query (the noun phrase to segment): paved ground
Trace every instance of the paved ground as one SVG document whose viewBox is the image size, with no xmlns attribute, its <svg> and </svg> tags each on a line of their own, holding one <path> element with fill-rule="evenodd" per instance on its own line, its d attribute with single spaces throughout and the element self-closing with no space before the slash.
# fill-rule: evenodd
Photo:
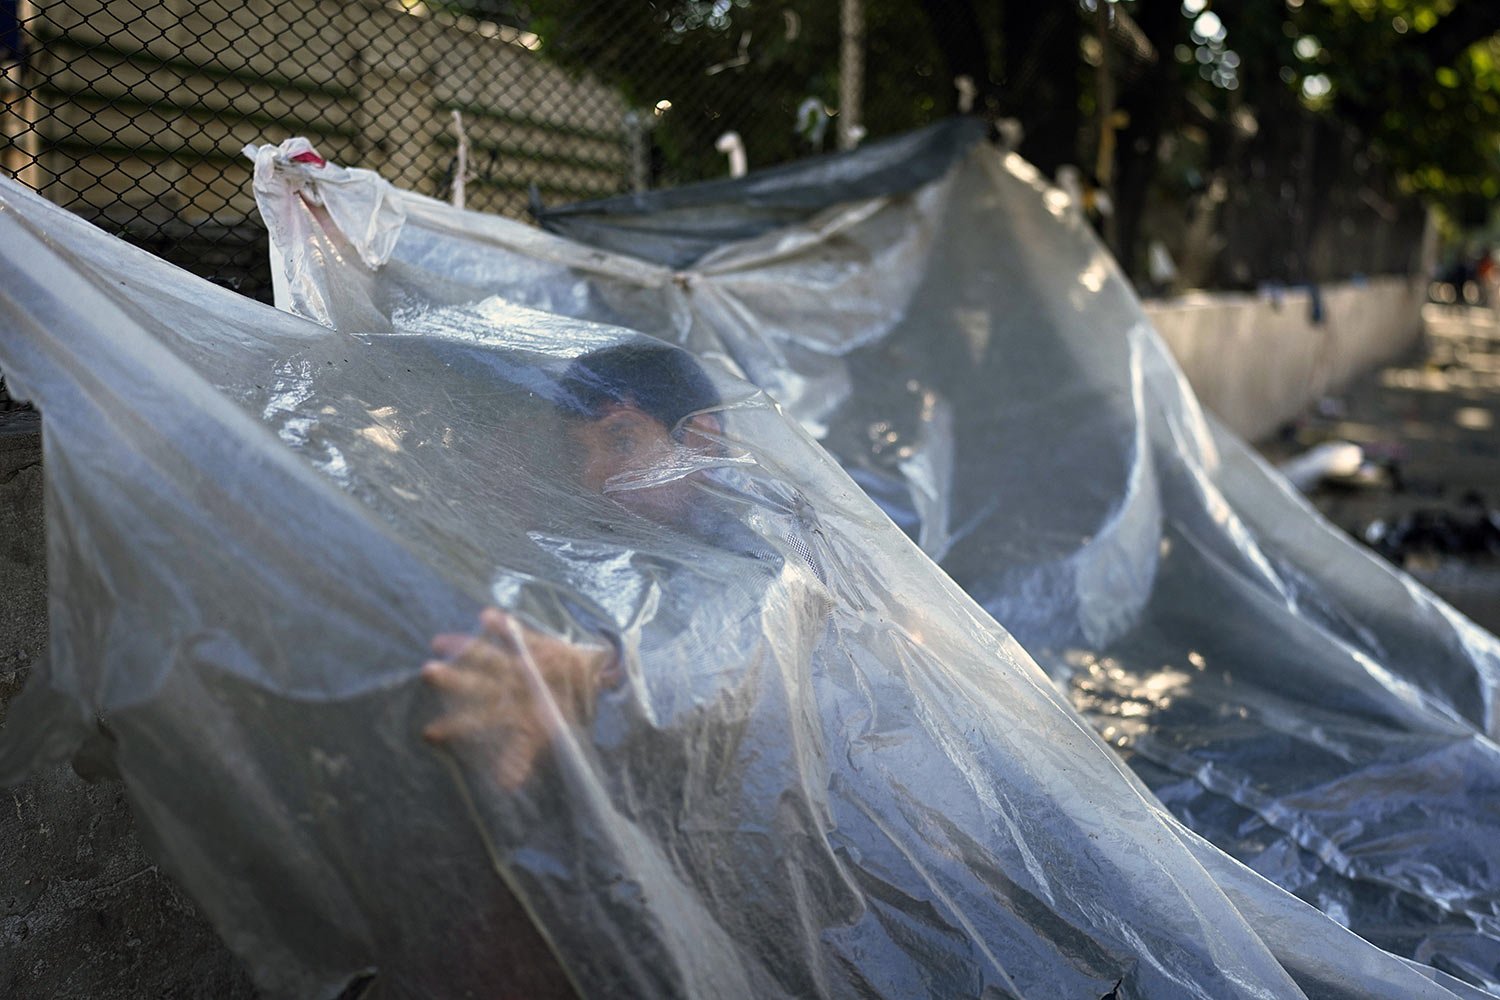
<svg viewBox="0 0 1500 1000">
<path fill-rule="evenodd" d="M 1364 447 L 1368 463 L 1358 485 L 1322 486 L 1310 498 L 1334 522 L 1359 537 L 1378 537 L 1382 526 L 1389 556 L 1480 624 L 1500 633 L 1500 323 L 1489 309 L 1431 305 L 1424 311 L 1425 343 L 1412 357 L 1368 376 L 1338 396 L 1327 399 L 1261 450 L 1275 462 L 1326 440 L 1350 440 Z"/>
</svg>

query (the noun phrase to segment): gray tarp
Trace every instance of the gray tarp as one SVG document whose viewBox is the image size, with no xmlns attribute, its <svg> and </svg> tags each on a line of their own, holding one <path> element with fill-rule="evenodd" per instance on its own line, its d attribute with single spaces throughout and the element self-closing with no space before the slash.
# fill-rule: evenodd
<svg viewBox="0 0 1500 1000">
<path fill-rule="evenodd" d="M 0 362 L 16 394 L 44 412 L 51 625 L 50 659 L 11 708 L 0 750 L 0 780 L 70 752 L 122 776 L 146 844 L 191 893 L 270 996 L 326 997 L 365 971 L 383 997 L 545 997 L 571 983 L 589 996 L 802 997 L 1441 997 L 1476 993 L 1377 950 L 1198 840 L 1157 805 L 1022 650 L 924 556 L 793 422 L 756 390 L 710 365 L 713 395 L 668 443 L 603 455 L 648 457 L 595 483 L 596 432 L 643 400 L 703 387 L 691 357 L 621 331 L 481 298 L 450 308 L 404 303 L 410 333 L 336 331 L 239 298 L 115 240 L 9 182 L 0 179 Z M 680 367 L 667 393 L 645 378 L 597 412 L 575 356 L 620 344 Z M 515 615 L 435 669 L 421 666 L 434 633 L 470 629 L 485 604 Z M 424 744 L 426 727 L 484 708 L 502 712 L 463 739 Z M 505 699 L 441 698 L 423 680 L 505 681 Z M 540 731 L 540 752 L 520 771 L 514 753 Z M 612 664 L 586 677 L 562 664 Z"/>
<path fill-rule="evenodd" d="M 1174 811 L 1200 834 L 1383 946 L 1496 989 L 1500 983 L 1500 758 L 1496 696 L 1500 644 L 1324 523 L 1241 443 L 1205 418 L 1117 269 L 1064 197 L 1019 159 L 994 150 L 974 123 L 957 121 L 866 149 L 730 181 L 542 213 L 569 240 L 395 190 L 369 173 L 291 162 L 306 144 L 259 150 L 256 190 L 284 263 L 279 302 L 339 329 L 421 332 L 510 303 L 636 328 L 725 363 L 766 389 L 961 586 L 1012 632 Z"/>
</svg>

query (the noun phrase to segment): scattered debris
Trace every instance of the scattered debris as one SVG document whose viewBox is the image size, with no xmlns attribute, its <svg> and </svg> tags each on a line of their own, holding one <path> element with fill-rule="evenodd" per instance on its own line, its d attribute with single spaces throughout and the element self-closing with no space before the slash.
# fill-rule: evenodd
<svg viewBox="0 0 1500 1000">
<path fill-rule="evenodd" d="M 1366 462 L 1364 450 L 1359 445 L 1346 441 L 1330 441 L 1316 446 L 1284 462 L 1279 468 L 1282 473 L 1300 492 L 1309 492 L 1328 480 L 1350 484 L 1371 484 L 1384 483 L 1385 479 L 1375 464 Z"/>
<path fill-rule="evenodd" d="M 1393 520 L 1377 519 L 1369 523 L 1361 535 L 1365 543 L 1396 565 L 1406 566 L 1411 557 L 1421 555 L 1476 557 L 1500 556 L 1500 511 L 1486 507 L 1478 495 L 1472 491 L 1465 496 L 1465 512 L 1436 508 L 1422 508 L 1405 513 Z"/>
</svg>

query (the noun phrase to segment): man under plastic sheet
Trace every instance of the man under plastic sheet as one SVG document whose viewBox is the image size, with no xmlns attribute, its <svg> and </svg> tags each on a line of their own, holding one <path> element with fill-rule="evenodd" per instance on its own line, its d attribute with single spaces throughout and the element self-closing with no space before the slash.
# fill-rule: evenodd
<svg viewBox="0 0 1500 1000">
<path fill-rule="evenodd" d="M 481 635 L 440 634 L 422 675 L 445 696 L 447 710 L 423 729 L 426 739 L 453 748 L 492 788 L 546 798 L 555 793 L 536 775 L 576 725 L 586 723 L 611 789 L 693 888 L 711 901 L 704 915 L 757 961 L 739 963 L 751 993 L 798 996 L 1026 996 L 1042 981 L 1074 990 L 1107 992 L 1126 972 L 1027 971 L 993 949 L 993 942 L 1041 936 L 1041 947 L 1094 955 L 1086 964 L 1110 963 L 1105 950 L 1065 922 L 976 902 L 987 880 L 967 868 L 990 853 L 951 816 L 951 862 L 936 866 L 910 858 L 901 815 L 879 786 L 895 765 L 849 728 L 877 725 L 931 793 L 945 780 L 941 745 L 925 746 L 903 717 L 918 706 L 880 662 L 932 663 L 929 642 L 891 619 L 876 630 L 856 612 L 869 598 L 834 592 L 823 566 L 839 562 L 858 579 L 864 574 L 827 545 L 814 508 L 799 490 L 772 474 L 742 439 L 725 436 L 719 394 L 691 355 L 655 344 L 627 344 L 595 350 L 570 363 L 558 382 L 557 402 L 571 454 L 564 461 L 590 496 L 592 530 L 532 530 L 528 537 L 556 563 L 548 576 L 600 606 L 604 623 L 595 637 L 562 642 L 493 607 L 481 614 Z M 524 830 L 496 819 L 515 851 L 540 854 L 577 848 L 566 808 L 540 808 Z M 917 905 L 937 880 L 949 905 Z M 987 889 L 1003 898 L 1018 889 L 1006 880 Z M 693 747 L 713 748 L 699 761 L 684 751 Z"/>
<path fill-rule="evenodd" d="M 1500 812 L 1500 642 L 1321 522 L 1239 443 L 1207 421 L 1119 271 L 1064 198 L 1021 160 L 985 145 L 981 126 L 960 121 L 743 178 L 553 210 L 543 220 L 572 240 L 393 189 L 371 173 L 296 161 L 305 140 L 256 151 L 256 191 L 281 259 L 279 303 L 335 326 L 416 331 L 436 313 L 505 299 L 565 315 L 621 323 L 731 362 L 770 393 L 961 586 L 1021 640 L 1179 817 L 1224 849 L 1389 949 L 1500 990 Z"/>
<path fill-rule="evenodd" d="M 814 574 L 809 549 L 799 530 L 775 548 L 697 489 L 709 474 L 706 468 L 678 478 L 663 478 L 663 470 L 724 456 L 719 397 L 712 383 L 689 355 L 657 345 L 625 344 L 599 350 L 574 361 L 563 378 L 560 399 L 580 486 L 647 520 L 685 533 L 696 543 L 752 561 L 732 588 L 711 587 L 698 572 L 675 561 L 655 561 L 658 605 L 641 635 L 643 657 L 675 669 L 653 669 L 644 679 L 659 717 L 675 717 L 671 704 L 703 705 L 723 680 L 710 665 L 716 658 L 700 616 L 730 608 L 729 620 L 758 627 L 757 608 L 772 603 L 793 610 L 808 606 L 814 623 L 827 618 L 827 596 L 802 586 L 797 600 L 766 602 L 765 586 L 783 576 L 782 548 L 796 553 Z M 494 607 L 482 615 L 480 636 L 454 632 L 436 637 L 432 647 L 442 658 L 426 663 L 423 676 L 459 706 L 424 733 L 434 743 L 461 743 L 477 735 L 491 740 L 497 784 L 511 791 L 523 786 L 553 735 L 544 705 L 527 686 L 521 649 L 528 652 L 569 724 L 593 717 L 595 698 L 624 681 L 618 639 L 604 635 L 597 646 L 558 641 Z M 594 582 L 590 555 L 580 561 L 576 542 L 533 532 L 532 539 L 553 555 L 568 578 Z M 627 600 L 638 588 L 619 588 L 619 576 L 602 579 L 596 599 L 611 606 Z M 747 645 L 728 634 L 716 640 L 735 647 Z M 639 613 L 615 611 L 618 620 L 632 621 Z M 725 475 L 714 475 L 722 497 Z"/>
<path fill-rule="evenodd" d="M 0 365 L 46 418 L 53 658 L 11 710 L 0 769 L 72 752 L 91 731 L 123 780 L 147 844 L 191 893 L 270 996 L 331 996 L 356 975 L 387 996 L 542 996 L 569 985 L 595 996 L 1426 997 L 1469 995 L 1366 944 L 1193 839 L 1142 793 L 1015 645 L 967 599 L 764 396 L 720 373 L 680 411 L 656 413 L 639 375 L 599 375 L 622 333 L 522 310 L 440 310 L 418 336 L 350 336 L 278 313 L 197 280 L 0 181 Z M 422 646 L 479 617 L 488 635 L 470 644 L 439 638 L 439 665 L 418 671 Z M 488 682 L 527 689 L 536 713 L 496 713 Z M 676 382 L 698 379 L 678 360 Z"/>
<path fill-rule="evenodd" d="M 588 723 L 609 771 L 618 771 L 619 795 L 639 799 L 636 813 L 705 894 L 733 903 L 735 916 L 718 915 L 763 959 L 753 990 L 794 995 L 983 995 L 989 978 L 956 928 L 909 914 L 901 919 L 918 932 L 898 943 L 860 902 L 829 843 L 842 840 L 821 780 L 788 788 L 787 777 L 807 768 L 802 755 L 826 742 L 817 704 L 808 704 L 800 687 L 816 687 L 838 645 L 831 627 L 834 602 L 813 554 L 819 532 L 812 506 L 787 484 L 745 472 L 748 458 L 723 431 L 719 393 L 691 355 L 659 344 L 624 344 L 596 350 L 572 362 L 561 379 L 558 398 L 574 473 L 583 489 L 604 499 L 599 525 L 638 518 L 671 531 L 670 548 L 635 538 L 610 543 L 533 531 L 530 539 L 557 562 L 553 575 L 604 607 L 611 625 L 592 642 L 559 640 L 494 607 L 482 612 L 480 634 L 439 634 L 422 676 L 444 696 L 449 709 L 423 729 L 426 740 L 455 748 L 506 793 L 523 790 L 566 727 Z M 832 968 L 809 947 L 808 933 L 825 934 L 825 925 L 851 925 L 829 936 L 848 941 Z M 798 831 L 790 848 L 775 848 L 758 814 L 779 814 Z M 530 850 L 546 850 L 554 817 L 542 816 L 519 836 Z M 690 801 L 710 815 L 679 829 L 680 808 Z M 686 758 L 683 745 L 720 747 L 706 762 Z M 767 741 L 768 731 L 791 735 Z"/>
</svg>

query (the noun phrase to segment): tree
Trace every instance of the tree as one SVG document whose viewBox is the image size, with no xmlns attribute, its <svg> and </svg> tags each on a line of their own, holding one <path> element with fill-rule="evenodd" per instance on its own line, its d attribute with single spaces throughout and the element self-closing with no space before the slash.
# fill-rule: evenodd
<svg viewBox="0 0 1500 1000">
<path fill-rule="evenodd" d="M 1464 215 L 1487 211 L 1488 203 L 1500 196 L 1500 25 L 1500 5 L 1490 0 L 1331 0 L 1304 6 L 1294 21 L 1301 40 L 1299 78 L 1315 104 L 1355 126 L 1390 157 L 1412 189 Z"/>
<path fill-rule="evenodd" d="M 1121 92 L 1119 106 L 1126 120 L 1116 147 L 1114 179 L 1118 243 L 1112 248 L 1128 270 L 1134 270 L 1141 242 L 1141 224 L 1150 188 L 1157 175 L 1162 141 L 1169 129 L 1180 123 L 1183 112 L 1183 78 L 1172 52 L 1187 37 L 1179 0 L 1138 0 L 1133 4 L 1134 17 L 1151 49 L 1146 65 Z"/>
<path fill-rule="evenodd" d="M 925 124 L 959 109 L 958 77 L 969 77 L 978 114 L 1019 119 L 1026 133 L 1020 151 L 1050 176 L 1062 164 L 1093 165 L 1104 135 L 1115 139 L 1109 173 L 1117 209 L 1113 250 L 1135 272 L 1147 242 L 1185 228 L 1187 218 L 1217 220 L 1232 252 L 1218 275 L 1222 282 L 1299 281 L 1332 274 L 1330 261 L 1343 257 L 1347 267 L 1398 267 L 1364 248 L 1347 230 L 1411 215 L 1404 189 L 1472 213 L 1500 195 L 1500 2 L 1485 0 L 1003 0 L 865 0 L 866 78 L 862 120 L 874 137 Z M 543 56 L 615 86 L 653 122 L 658 184 L 721 176 L 726 167 L 713 142 L 733 129 L 744 137 L 752 166 L 768 165 L 832 147 L 832 128 L 793 128 L 837 111 L 840 4 L 765 0 L 481 0 L 508 11 L 541 37 Z M 1103 62 L 1116 115 L 1100 120 L 1098 64 Z M 1335 224 L 1358 253 L 1333 249 Z M 1187 252 L 1214 253 L 1204 244 Z"/>
<path fill-rule="evenodd" d="M 639 109 L 657 109 L 654 138 L 662 154 L 664 181 L 681 181 L 723 174 L 724 160 L 712 147 L 718 135 L 733 128 L 745 139 L 752 165 L 779 162 L 831 145 L 831 133 L 819 144 L 793 128 L 806 101 L 837 114 L 839 3 L 806 4 L 782 0 L 623 0 L 578 4 L 565 0 L 529 0 L 525 25 L 541 37 L 543 55 L 578 72 L 588 72 L 616 87 Z M 1019 118 L 1026 134 L 1022 151 L 1047 172 L 1077 159 L 1081 62 L 1077 56 L 1081 22 L 1075 2 L 1036 5 L 1028 0 L 1004 0 L 996 7 L 971 0 L 866 0 L 866 84 L 862 119 L 874 136 L 921 126 L 959 109 L 960 95 L 954 79 L 967 75 L 975 88 L 975 112 Z"/>
<path fill-rule="evenodd" d="M 1083 26 L 1078 5 L 1068 2 L 1037 4 L 1031 0 L 1006 0 L 985 11 L 996 11 L 999 16 L 987 24 L 973 0 L 923 0 L 922 6 L 949 80 L 968 77 L 975 87 L 973 111 L 991 118 L 1011 118 L 1021 123 L 1023 138 L 1019 151 L 1050 177 L 1064 163 L 1077 163 L 1080 117 L 1080 41 Z M 959 90 L 951 90 L 948 111 L 959 111 Z"/>
<path fill-rule="evenodd" d="M 1195 145 L 1198 153 L 1188 169 L 1203 178 L 1200 190 L 1220 192 L 1218 231 L 1230 250 L 1215 280 L 1225 284 L 1323 279 L 1366 268 L 1403 266 L 1396 245 L 1381 254 L 1375 244 L 1403 237 L 1413 217 L 1412 193 L 1474 215 L 1500 194 L 1499 4 L 1485 0 L 1185 0 L 1174 30 L 1172 0 L 1119 0 L 1150 38 L 1158 61 L 1141 86 L 1123 90 L 1122 102 L 1130 116 L 1116 156 L 1120 239 L 1116 251 L 1126 265 L 1135 263 L 1144 236 L 1136 219 L 1161 179 L 1155 176 L 1165 148 Z M 1180 69 L 1174 87 L 1168 63 Z"/>
<path fill-rule="evenodd" d="M 631 104 L 653 115 L 654 140 L 661 153 L 661 181 L 678 182 L 722 175 L 726 166 L 713 144 L 721 133 L 734 129 L 744 138 L 752 165 L 767 165 L 832 147 L 832 131 L 796 130 L 799 109 L 809 100 L 815 113 L 837 113 L 839 5 L 752 0 L 604 0 L 586 5 L 564 0 L 530 0 L 529 27 L 542 38 L 542 55 L 578 72 L 587 72 L 620 89 Z M 943 61 L 920 8 L 914 4 L 886 0 L 869 5 L 867 20 L 867 84 L 863 119 L 884 134 L 925 124 L 948 109 L 952 87 L 940 68 Z"/>
</svg>

